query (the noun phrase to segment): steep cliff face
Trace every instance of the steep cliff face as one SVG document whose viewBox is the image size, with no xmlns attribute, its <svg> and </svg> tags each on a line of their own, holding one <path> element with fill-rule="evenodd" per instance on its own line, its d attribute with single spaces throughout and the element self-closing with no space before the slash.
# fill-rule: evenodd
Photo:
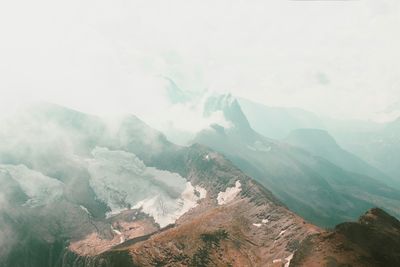
<svg viewBox="0 0 400 267">
<path fill-rule="evenodd" d="M 375 208 L 370 210 L 360 217 L 359 221 L 340 224 L 332 231 L 324 232 L 311 236 L 305 240 L 295 254 L 290 266 L 356 266 L 387 266 L 391 267 L 400 266 L 400 222 L 395 218 L 380 209 Z"/>
</svg>

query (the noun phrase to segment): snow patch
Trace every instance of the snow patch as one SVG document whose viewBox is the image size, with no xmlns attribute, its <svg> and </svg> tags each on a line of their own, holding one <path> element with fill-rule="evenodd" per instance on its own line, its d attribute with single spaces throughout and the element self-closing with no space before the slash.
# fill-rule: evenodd
<svg viewBox="0 0 400 267">
<path fill-rule="evenodd" d="M 293 258 L 294 254 L 292 254 L 285 258 L 286 262 L 287 261 L 284 266 L 285 267 L 289 267 L 290 263 Z"/>
<path fill-rule="evenodd" d="M 120 240 L 120 244 L 124 242 L 125 240 L 124 236 L 123 235 L 120 231 L 116 229 L 111 225 L 111 229 L 115 234 L 119 236 Z"/>
<path fill-rule="evenodd" d="M 282 259 L 275 259 L 274 258 L 273 263 L 277 263 L 282 262 Z"/>
<path fill-rule="evenodd" d="M 179 217 L 195 206 L 200 199 L 205 198 L 207 193 L 205 189 L 199 186 L 193 187 L 192 184 L 178 174 L 146 166 L 136 155 L 123 151 L 112 151 L 106 148 L 101 148 L 97 147 L 92 151 L 93 159 L 87 160 L 90 177 L 90 184 L 99 199 L 106 203 L 111 210 L 107 215 L 108 217 L 130 208 L 141 209 L 145 213 L 153 217 L 156 223 L 163 227 L 175 222 Z"/>
<path fill-rule="evenodd" d="M 270 221 L 267 219 L 263 219 L 262 218 L 261 223 L 253 223 L 254 226 L 259 227 L 260 227 L 264 224 L 268 223 Z"/>
<path fill-rule="evenodd" d="M 217 198 L 218 204 L 221 205 L 226 204 L 232 201 L 238 194 L 241 190 L 241 184 L 239 180 L 237 180 L 234 187 L 229 187 L 224 191 L 226 192 L 219 192 Z"/>
<path fill-rule="evenodd" d="M 200 192 L 200 196 L 196 195 L 196 191 L 190 182 L 187 182 L 185 190 L 181 194 L 176 202 L 169 202 L 164 199 L 159 195 L 144 200 L 137 203 L 133 208 L 140 209 L 145 213 L 153 217 L 156 222 L 161 226 L 159 227 L 164 227 L 175 222 L 176 220 L 191 209 L 197 206 L 197 202 L 204 197 Z"/>
<path fill-rule="evenodd" d="M 286 231 L 287 230 L 283 230 L 279 233 L 278 237 L 283 235 Z"/>
<path fill-rule="evenodd" d="M 89 215 L 91 215 L 87 208 L 82 205 L 79 205 L 79 207 Z"/>
</svg>

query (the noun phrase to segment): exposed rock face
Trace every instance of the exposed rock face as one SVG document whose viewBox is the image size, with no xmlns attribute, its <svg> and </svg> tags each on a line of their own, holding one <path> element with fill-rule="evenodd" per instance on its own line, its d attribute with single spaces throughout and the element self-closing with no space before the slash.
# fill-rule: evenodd
<svg viewBox="0 0 400 267">
<path fill-rule="evenodd" d="M 400 266 L 400 222 L 395 218 L 380 209 L 375 208 L 370 210 L 361 217 L 358 222 L 347 223 L 339 224 L 334 230 L 317 234 L 309 237 L 302 243 L 299 249 L 295 254 L 290 266 L 356 266 L 387 266 L 391 267 Z"/>
</svg>

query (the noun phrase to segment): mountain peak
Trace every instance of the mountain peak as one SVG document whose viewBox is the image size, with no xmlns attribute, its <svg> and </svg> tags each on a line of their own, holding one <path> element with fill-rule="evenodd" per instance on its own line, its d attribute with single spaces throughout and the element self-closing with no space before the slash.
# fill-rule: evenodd
<svg viewBox="0 0 400 267">
<path fill-rule="evenodd" d="M 349 222 L 338 224 L 334 230 L 319 233 L 308 238 L 299 248 L 296 252 L 291 262 L 290 266 L 300 267 L 307 266 L 399 266 L 400 262 L 399 252 L 400 240 L 400 222 L 395 218 L 391 216 L 381 209 L 377 208 L 372 208 L 359 218 L 359 222 Z"/>
<path fill-rule="evenodd" d="M 211 96 L 205 101 L 203 114 L 207 117 L 214 113 L 218 111 L 222 112 L 226 120 L 230 122 L 235 127 L 243 130 L 244 129 L 248 130 L 251 129 L 250 125 L 239 104 L 236 98 L 229 93 L 228 94 L 216 95 Z"/>
<path fill-rule="evenodd" d="M 390 215 L 386 212 L 383 210 L 379 208 L 373 208 L 369 210 L 366 213 L 360 217 L 359 222 L 366 225 L 371 225 L 383 227 L 383 226 L 388 227 L 392 227 L 400 229 L 400 222 L 394 217 Z"/>
</svg>

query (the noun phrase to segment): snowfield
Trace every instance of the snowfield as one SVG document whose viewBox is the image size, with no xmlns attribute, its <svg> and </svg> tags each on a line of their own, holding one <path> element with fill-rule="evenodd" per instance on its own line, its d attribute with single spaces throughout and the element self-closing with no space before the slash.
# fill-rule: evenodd
<svg viewBox="0 0 400 267">
<path fill-rule="evenodd" d="M 99 199 L 106 203 L 111 210 L 109 214 L 114 214 L 129 208 L 140 209 L 145 213 L 153 217 L 156 223 L 163 227 L 175 222 L 182 215 L 197 205 L 198 201 L 206 196 L 206 190 L 198 186 L 195 187 L 189 182 L 178 174 L 156 169 L 152 167 L 147 167 L 135 154 L 122 151 L 112 151 L 106 148 L 97 147 L 92 151 L 93 159 L 87 160 L 90 177 L 90 184 Z"/>
<path fill-rule="evenodd" d="M 229 187 L 224 191 L 226 192 L 219 192 L 217 197 L 217 201 L 219 205 L 223 205 L 228 203 L 232 201 L 238 194 L 241 190 L 241 184 L 239 180 L 236 182 L 234 187 Z"/>
</svg>

